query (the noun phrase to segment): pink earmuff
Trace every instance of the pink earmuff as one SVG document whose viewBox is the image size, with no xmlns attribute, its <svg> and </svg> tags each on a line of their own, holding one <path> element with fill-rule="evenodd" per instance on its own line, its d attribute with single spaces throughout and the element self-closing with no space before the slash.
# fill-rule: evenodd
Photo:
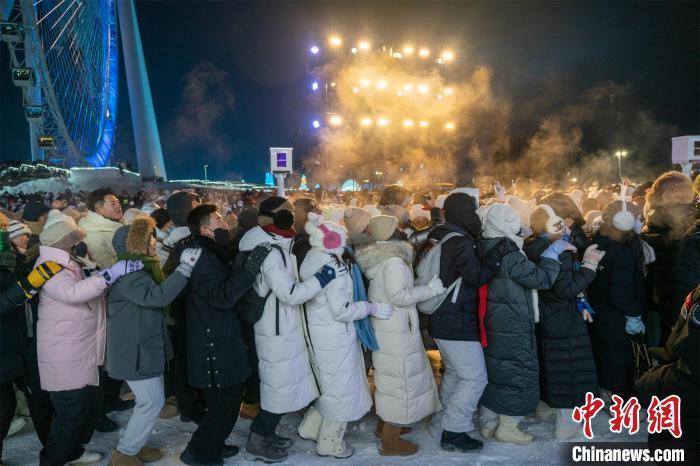
<svg viewBox="0 0 700 466">
<path fill-rule="evenodd" d="M 330 230 L 324 225 L 319 225 L 319 229 L 323 232 L 323 247 L 330 250 L 340 248 L 342 245 L 342 239 L 340 234 L 336 232 Z"/>
</svg>

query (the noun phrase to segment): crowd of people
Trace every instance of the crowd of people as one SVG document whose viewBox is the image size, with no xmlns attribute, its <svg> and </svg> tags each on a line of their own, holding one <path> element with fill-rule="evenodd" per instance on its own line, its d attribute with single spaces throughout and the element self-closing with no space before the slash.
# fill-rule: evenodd
<svg viewBox="0 0 700 466">
<path fill-rule="evenodd" d="M 88 193 L 1 195 L 0 279 L 1 442 L 30 415 L 40 442 L 40 465 L 86 464 L 101 460 L 101 454 L 85 449 L 94 434 L 120 428 L 107 414 L 134 408 L 108 463 L 114 466 L 132 466 L 160 460 L 162 451 L 147 444 L 158 419 L 175 418 L 198 425 L 179 460 L 188 465 L 220 465 L 240 450 L 226 442 L 239 417 L 252 419 L 245 450 L 248 456 L 268 462 L 285 461 L 293 441 L 275 430 L 285 413 L 305 412 L 297 436 L 315 442 L 318 456 L 349 458 L 355 450 L 344 438 L 348 424 L 360 420 L 374 408 L 378 453 L 388 456 L 411 456 L 421 447 L 401 436 L 422 420 L 444 450 L 459 453 L 479 450 L 487 440 L 529 445 L 534 437 L 518 425 L 525 415 L 554 424 L 554 437 L 565 442 L 581 438 L 581 429 L 571 415 L 591 391 L 611 405 L 613 397 L 639 397 L 645 407 L 652 396 L 681 395 L 682 442 L 698 448 L 700 424 L 700 217 L 691 178 L 671 171 L 648 183 L 601 186 L 549 186 L 519 178 L 509 189 L 499 184 L 441 192 L 417 191 L 393 184 L 376 193 L 293 194 L 290 198 L 257 192 L 194 191 L 118 193 L 107 188 Z M 643 368 L 634 351 L 648 347 L 657 364 Z M 677 440 L 666 432 L 648 436 L 651 445 Z M 425 351 L 439 349 L 439 371 L 435 370 Z"/>
</svg>

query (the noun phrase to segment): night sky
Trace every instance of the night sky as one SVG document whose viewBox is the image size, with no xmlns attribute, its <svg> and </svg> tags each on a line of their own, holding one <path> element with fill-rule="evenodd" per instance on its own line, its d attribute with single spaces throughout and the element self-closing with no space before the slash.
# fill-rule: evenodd
<svg viewBox="0 0 700 466">
<path fill-rule="evenodd" d="M 553 106 L 576 103 L 587 89 L 607 81 L 630 86 L 628 104 L 650 112 L 658 122 L 676 127 L 679 134 L 700 134 L 700 10 L 698 2 L 660 3 L 446 2 L 278 2 L 138 1 L 137 8 L 144 50 L 169 179 L 203 177 L 202 164 L 209 163 L 209 179 L 244 178 L 250 181 L 262 181 L 268 160 L 268 147 L 278 145 L 307 149 L 311 146 L 310 110 L 306 101 L 308 48 L 315 43 L 322 44 L 330 31 L 355 39 L 365 35 L 377 44 L 425 43 L 435 48 L 452 47 L 463 61 L 490 66 L 494 71 L 494 86 L 514 103 L 514 130 L 531 131 Z M 28 157 L 28 135 L 21 107 L 21 92 L 11 84 L 7 47 L 2 43 L 0 82 L 0 157 L 5 160 Z M 135 162 L 126 80 L 122 68 L 116 144 L 113 158 Z M 658 157 L 671 158 L 668 152 Z"/>
</svg>

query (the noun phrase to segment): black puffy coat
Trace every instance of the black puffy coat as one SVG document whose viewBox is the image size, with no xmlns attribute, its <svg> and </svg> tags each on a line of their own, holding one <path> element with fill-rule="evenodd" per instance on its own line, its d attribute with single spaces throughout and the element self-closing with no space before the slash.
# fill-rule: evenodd
<svg viewBox="0 0 700 466">
<path fill-rule="evenodd" d="M 497 271 L 498 265 L 495 257 L 491 257 L 482 261 L 479 252 L 479 245 L 471 234 L 464 229 L 452 223 L 447 223 L 433 228 L 429 234 L 429 239 L 440 240 L 449 233 L 455 232 L 464 236 L 451 238 L 443 244 L 441 251 L 440 272 L 439 277 L 446 287 L 453 283 L 458 277 L 462 276 L 462 281 L 456 302 L 452 304 L 451 299 L 445 299 L 439 308 L 429 318 L 428 332 L 432 338 L 461 341 L 480 341 L 478 322 L 478 288 L 489 281 Z"/>
<path fill-rule="evenodd" d="M 695 459 L 685 458 L 688 464 L 696 464 L 700 456 L 700 307 L 698 303 L 699 294 L 696 290 L 694 297 L 689 300 L 673 329 L 662 353 L 665 357 L 663 363 L 643 375 L 636 383 L 636 388 L 639 393 L 642 405 L 647 407 L 653 394 L 661 399 L 673 394 L 681 397 L 681 426 L 683 433 L 680 441 L 686 442 L 686 451 L 694 446 Z M 649 445 L 653 447 L 658 442 L 669 442 L 678 441 L 665 431 L 660 434 L 649 435 Z M 672 446 L 667 443 L 659 446 Z"/>
<path fill-rule="evenodd" d="M 598 249 L 607 252 L 599 264 L 598 274 L 588 289 L 589 303 L 595 311 L 594 322 L 589 327 L 600 387 L 624 395 L 629 395 L 633 389 L 635 365 L 632 350 L 630 337 L 625 330 L 626 316 L 643 316 L 645 312 L 645 293 L 643 269 L 630 246 L 622 242 L 615 241 L 599 232 L 593 237 L 593 243 L 598 244 Z"/>
<path fill-rule="evenodd" d="M 673 300 L 672 308 L 680 310 L 686 297 L 700 284 L 700 221 L 694 224 L 685 234 L 682 239 L 674 274 L 674 282 L 675 290 Z"/>
<path fill-rule="evenodd" d="M 685 234 L 693 225 L 697 218 L 697 212 L 693 206 L 688 204 L 672 204 L 661 206 L 649 212 L 646 217 L 646 223 L 643 229 L 642 237 L 655 251 L 656 260 L 648 266 L 647 289 L 647 298 L 653 299 L 654 307 L 659 313 L 662 325 L 662 341 L 665 339 L 678 316 L 684 298 L 698 283 L 692 283 L 690 290 L 684 293 L 676 288 L 677 267 L 679 263 L 679 254 Z M 692 280 L 692 275 L 685 278 Z"/>
<path fill-rule="evenodd" d="M 540 321 L 536 327 L 540 368 L 540 381 L 541 399 L 554 408 L 572 408 L 584 404 L 586 392 L 597 393 L 597 380 L 594 360 L 587 325 L 577 308 L 576 299 L 578 294 L 585 291 L 596 276 L 595 272 L 587 268 L 581 268 L 574 253 L 568 251 L 559 256 L 560 270 L 552 289 L 538 291 Z M 547 239 L 537 238 L 528 242 L 524 250 L 532 262 L 539 263 L 540 256 L 550 243 Z"/>
<path fill-rule="evenodd" d="M 192 272 L 186 298 L 188 377 L 190 385 L 200 388 L 229 387 L 243 382 L 250 374 L 247 355 L 241 332 L 241 324 L 234 310 L 234 306 L 246 291 L 253 285 L 255 275 L 244 269 L 230 267 L 224 249 L 212 239 L 194 234 L 187 246 L 202 248 L 202 253 Z"/>
<path fill-rule="evenodd" d="M 488 381 L 480 402 L 482 404 L 496 413 L 510 416 L 523 416 L 533 413 L 539 400 L 539 373 L 535 329 L 534 296 L 532 290 L 550 288 L 554 283 L 559 271 L 559 264 L 557 260 L 542 258 L 537 265 L 530 261 L 520 250 L 504 256 L 496 274 L 489 283 L 487 311 L 484 323 L 489 344 L 484 350 Z M 482 244 L 485 252 L 489 251 L 500 239 L 483 239 Z"/>
</svg>

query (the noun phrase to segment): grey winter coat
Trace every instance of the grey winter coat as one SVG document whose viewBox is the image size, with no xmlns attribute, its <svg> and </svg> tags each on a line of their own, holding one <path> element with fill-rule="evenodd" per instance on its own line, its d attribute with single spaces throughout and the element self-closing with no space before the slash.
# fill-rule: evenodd
<svg viewBox="0 0 700 466">
<path fill-rule="evenodd" d="M 497 273 L 488 284 L 487 310 L 484 322 L 488 343 L 484 353 L 488 377 L 488 384 L 484 391 L 480 403 L 498 414 L 513 416 L 522 416 L 533 413 L 539 399 L 539 376 L 535 324 L 534 300 L 532 290 L 552 288 L 560 269 L 559 261 L 542 258 L 538 264 L 529 261 L 522 251 L 510 253 L 503 257 Z M 501 238 L 484 239 L 481 244 L 484 252 L 489 251 Z"/>
<path fill-rule="evenodd" d="M 139 271 L 121 277 L 110 289 L 108 297 L 107 337 L 106 352 L 106 366 L 109 376 L 118 380 L 142 380 L 160 376 L 165 371 L 166 353 L 165 307 L 171 303 L 188 283 L 188 278 L 176 271 L 158 286 L 147 272 Z"/>
</svg>

